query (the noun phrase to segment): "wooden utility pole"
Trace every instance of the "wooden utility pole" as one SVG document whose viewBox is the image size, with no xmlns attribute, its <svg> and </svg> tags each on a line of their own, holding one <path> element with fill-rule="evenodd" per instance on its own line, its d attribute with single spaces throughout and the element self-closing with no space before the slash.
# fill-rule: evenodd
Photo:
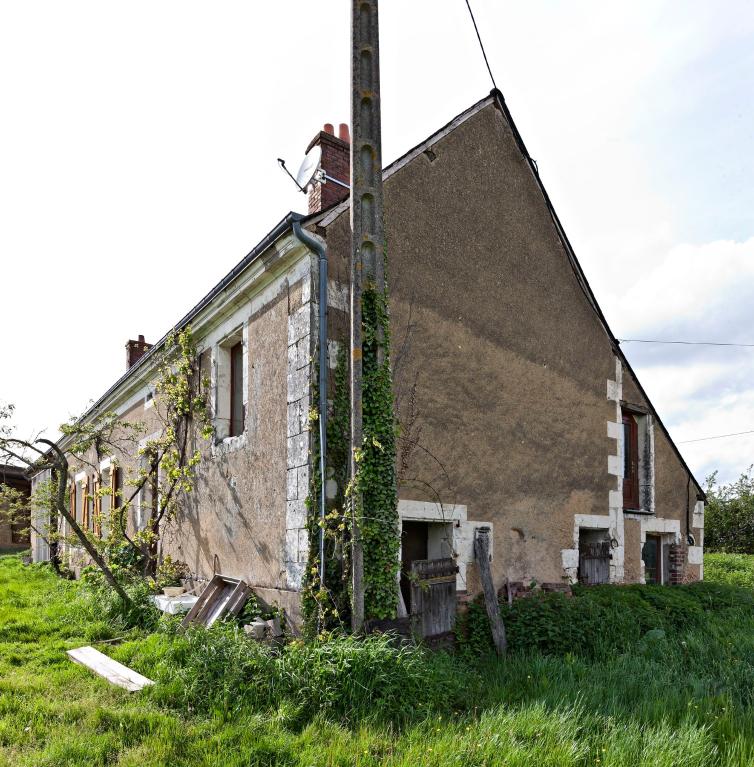
<svg viewBox="0 0 754 767">
<path fill-rule="evenodd" d="M 378 0 L 352 0 L 351 30 L 352 34 L 352 89 L 351 112 L 352 132 L 351 155 L 351 217 L 352 239 L 351 288 L 351 477 L 356 475 L 355 451 L 362 447 L 363 435 L 362 406 L 362 293 L 365 285 L 371 284 L 377 291 L 384 292 L 384 242 L 379 57 Z M 362 498 L 353 496 L 352 563 L 352 630 L 356 633 L 362 630 L 364 619 L 364 568 L 360 524 Z"/>
</svg>

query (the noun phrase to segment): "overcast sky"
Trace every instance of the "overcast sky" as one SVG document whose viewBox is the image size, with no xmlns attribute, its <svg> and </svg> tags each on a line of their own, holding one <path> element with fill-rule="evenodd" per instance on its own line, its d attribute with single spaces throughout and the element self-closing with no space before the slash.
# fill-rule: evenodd
<svg viewBox="0 0 754 767">
<path fill-rule="evenodd" d="M 125 341 L 142 333 L 151 341 L 160 337 L 289 210 L 305 211 L 305 200 L 275 163 L 279 155 L 295 166 L 322 123 L 349 121 L 349 3 L 330 0 L 276 2 L 41 2 L 0 2 L 0 240 L 3 334 L 0 361 L 0 401 L 14 402 L 21 431 L 54 426 L 100 396 L 125 370 Z M 612 329 L 620 337 L 754 343 L 754 4 L 749 1 L 576 0 L 472 1 L 495 75 Z M 491 86 L 463 0 L 382 0 L 381 35 L 384 160 L 388 163 L 489 92 Z M 659 413 L 677 441 L 754 429 L 754 349 L 624 345 Z M 754 435 L 678 445 L 700 480 L 715 467 L 729 481 L 754 461 Z"/>
</svg>

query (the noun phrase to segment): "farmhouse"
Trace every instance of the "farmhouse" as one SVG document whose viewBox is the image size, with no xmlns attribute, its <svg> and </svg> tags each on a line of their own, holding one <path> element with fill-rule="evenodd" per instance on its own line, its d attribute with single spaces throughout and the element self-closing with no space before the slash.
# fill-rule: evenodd
<svg viewBox="0 0 754 767">
<path fill-rule="evenodd" d="M 457 566 L 456 587 L 461 594 L 474 595 L 482 589 L 473 546 L 476 529 L 490 528 L 492 578 L 496 589 L 539 586 L 555 589 L 576 581 L 677 583 L 702 578 L 704 495 L 622 353 L 591 290 L 501 94 L 494 91 L 383 170 L 395 394 L 401 432 L 398 461 L 402 572 L 407 575 L 413 561 L 451 557 Z M 348 191 L 328 181 L 309 190 L 309 215 L 287 214 L 241 262 L 175 325 L 191 325 L 210 379 L 214 436 L 204 448 L 195 491 L 186 498 L 162 543 L 163 553 L 185 562 L 198 579 L 220 572 L 243 578 L 263 599 L 280 604 L 296 620 L 309 548 L 306 518 L 316 428 L 308 418 L 315 396 L 320 291 L 316 239 L 328 260 L 326 361 L 332 383 L 348 343 L 350 247 Z M 142 338 L 128 343 L 128 371 L 81 417 L 85 420 L 109 410 L 154 431 L 154 360 L 165 339 L 150 346 Z M 94 488 L 120 487 L 139 459 L 124 452 L 76 474 L 70 497 L 79 522 L 91 527 Z M 320 146 L 322 169 L 331 177 L 348 182 L 348 128 L 326 126 L 309 147 Z M 136 528 L 147 523 L 151 505 L 145 492 L 128 524 Z M 332 498 L 344 489 L 331 477 L 326 490 Z M 411 593 L 404 576 L 402 593 L 410 610 Z M 36 541 L 35 558 L 45 557 L 45 547 Z"/>
</svg>

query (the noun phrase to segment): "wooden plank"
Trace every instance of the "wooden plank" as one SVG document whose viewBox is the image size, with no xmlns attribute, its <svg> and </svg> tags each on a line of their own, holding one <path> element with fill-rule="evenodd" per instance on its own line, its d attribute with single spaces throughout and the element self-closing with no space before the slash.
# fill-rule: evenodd
<svg viewBox="0 0 754 767">
<path fill-rule="evenodd" d="M 90 646 L 67 650 L 67 656 L 76 663 L 84 666 L 111 683 L 131 692 L 139 691 L 146 686 L 154 684 L 154 682 L 131 669 L 107 656 Z"/>
<path fill-rule="evenodd" d="M 475 532 L 474 548 L 475 556 L 478 564 L 484 592 L 486 609 L 490 623 L 491 630 L 497 653 L 501 655 L 505 654 L 507 647 L 507 642 L 505 629 L 500 612 L 500 608 L 493 584 L 490 565 L 489 546 L 489 539 L 490 531 L 489 527 L 478 527 Z"/>
</svg>

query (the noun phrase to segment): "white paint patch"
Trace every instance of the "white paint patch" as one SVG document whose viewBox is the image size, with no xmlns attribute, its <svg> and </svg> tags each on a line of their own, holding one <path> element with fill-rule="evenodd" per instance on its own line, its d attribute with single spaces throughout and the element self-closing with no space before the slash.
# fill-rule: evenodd
<svg viewBox="0 0 754 767">
<path fill-rule="evenodd" d="M 688 549 L 688 563 L 695 565 L 703 565 L 703 546 L 690 546 Z"/>
<path fill-rule="evenodd" d="M 694 508 L 693 513 L 693 517 L 692 526 L 695 528 L 704 529 L 704 501 L 697 501 Z"/>
</svg>

